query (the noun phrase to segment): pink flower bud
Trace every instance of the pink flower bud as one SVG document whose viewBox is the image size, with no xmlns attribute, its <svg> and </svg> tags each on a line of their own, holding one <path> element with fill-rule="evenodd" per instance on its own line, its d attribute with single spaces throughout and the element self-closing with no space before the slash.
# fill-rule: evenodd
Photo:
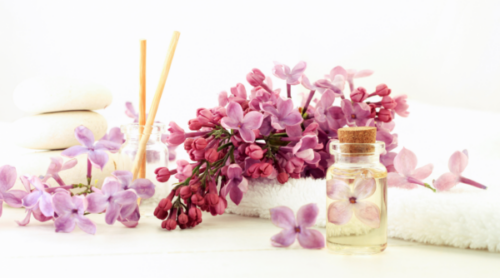
<svg viewBox="0 0 500 278">
<path fill-rule="evenodd" d="M 219 198 L 217 194 L 213 193 L 209 193 L 205 196 L 205 200 L 207 204 L 211 207 L 213 207 L 217 205 L 219 201 Z"/>
<path fill-rule="evenodd" d="M 384 122 L 391 122 L 392 120 L 392 114 L 390 110 L 386 109 L 380 109 L 380 111 L 378 113 L 378 119 Z"/>
<path fill-rule="evenodd" d="M 158 182 L 167 182 L 169 179 L 171 175 L 169 169 L 165 167 L 160 167 L 155 170 L 156 178 Z"/>
<path fill-rule="evenodd" d="M 389 89 L 387 85 L 383 84 L 379 84 L 381 85 L 376 86 L 376 91 L 373 93 L 376 95 L 383 96 L 381 97 L 387 96 L 391 93 L 391 89 Z"/>
<path fill-rule="evenodd" d="M 200 161 L 204 159 L 204 155 L 205 151 L 203 150 L 199 150 L 191 149 L 189 152 L 190 159 L 193 161 Z"/>
<path fill-rule="evenodd" d="M 261 164 L 260 163 L 256 163 L 252 165 L 247 169 L 247 175 L 251 177 L 252 178 L 256 178 L 260 177 L 260 168 Z"/>
<path fill-rule="evenodd" d="M 262 159 L 263 155 L 263 151 L 259 146 L 255 144 L 252 144 L 245 148 L 245 154 L 249 156 L 249 157 L 253 159 L 258 160 Z"/>
<path fill-rule="evenodd" d="M 390 96 L 386 96 L 382 98 L 381 104 L 382 106 L 387 109 L 393 109 L 397 104 Z"/>
<path fill-rule="evenodd" d="M 191 182 L 190 180 L 190 184 L 189 186 L 192 193 L 196 193 L 198 190 L 200 186 L 200 184 L 197 180 L 195 183 L 191 183 Z"/>
<path fill-rule="evenodd" d="M 369 117 L 371 118 L 375 118 L 377 114 L 376 107 L 376 106 L 377 105 L 373 104 L 368 105 L 370 106 L 370 115 Z"/>
<path fill-rule="evenodd" d="M 211 148 L 205 151 L 205 158 L 209 163 L 213 163 L 217 161 L 219 156 L 219 155 L 216 149 L 215 148 Z"/>
<path fill-rule="evenodd" d="M 199 120 L 197 119 L 190 119 L 188 123 L 190 131 L 191 130 L 197 130 L 201 129 L 202 126 Z"/>
<path fill-rule="evenodd" d="M 168 219 L 162 223 L 162 228 L 163 226 L 163 223 L 165 223 L 165 227 L 164 228 L 168 230 L 169 231 L 174 230 L 176 228 L 177 224 L 175 220 L 173 219 Z"/>
<path fill-rule="evenodd" d="M 251 71 L 253 72 L 248 73 L 246 77 L 247 81 L 254 87 L 258 86 L 262 84 L 265 78 L 265 75 L 258 69 L 255 68 Z"/>
<path fill-rule="evenodd" d="M 279 183 L 284 184 L 288 181 L 289 177 L 289 176 L 286 172 L 282 172 L 278 174 L 277 179 Z"/>
<path fill-rule="evenodd" d="M 350 97 L 352 101 L 357 102 L 363 102 L 367 97 L 368 96 L 365 88 L 361 87 L 359 87 L 352 92 L 351 91 Z"/>
<path fill-rule="evenodd" d="M 183 225 L 187 224 L 188 220 L 189 220 L 187 215 L 182 211 L 181 212 L 178 217 L 178 221 L 179 225 Z"/>
<path fill-rule="evenodd" d="M 263 177 L 269 177 L 272 173 L 274 169 L 272 165 L 269 163 L 261 163 L 260 169 L 262 178 Z"/>
<path fill-rule="evenodd" d="M 184 148 L 186 151 L 190 151 L 192 148 L 192 144 L 194 140 L 193 138 L 187 138 L 184 143 Z"/>
<path fill-rule="evenodd" d="M 196 205 L 200 206 L 204 205 L 205 201 L 203 197 L 198 193 L 197 193 L 193 195 L 192 194 L 191 201 L 192 203 Z"/>
<path fill-rule="evenodd" d="M 203 108 L 200 109 L 198 109 L 197 114 L 197 118 L 199 122 L 202 126 L 206 126 L 211 127 L 213 126 L 212 120 L 213 122 L 214 116 L 210 110 Z"/>
<path fill-rule="evenodd" d="M 180 192 L 180 196 L 182 199 L 186 199 L 190 198 L 192 194 L 190 186 L 182 186 Z"/>
<path fill-rule="evenodd" d="M 159 205 L 158 207 L 156 207 L 154 212 L 154 216 L 161 220 L 165 220 L 167 218 L 168 214 L 168 209 L 167 211 L 162 209 Z"/>
<path fill-rule="evenodd" d="M 207 140 L 201 137 L 194 139 L 193 144 L 192 142 L 192 147 L 196 150 L 201 150 L 205 149 L 208 143 Z"/>
<path fill-rule="evenodd" d="M 172 203 L 170 199 L 169 198 L 165 198 L 163 199 L 159 202 L 158 207 L 165 211 L 169 211 L 172 207 Z"/>
<path fill-rule="evenodd" d="M 196 221 L 202 218 L 202 213 L 200 209 L 195 207 L 191 207 L 188 212 L 189 216 L 189 218 L 195 221 Z"/>
<path fill-rule="evenodd" d="M 227 176 L 227 171 L 229 166 L 227 165 L 221 168 L 221 175 L 226 176 Z"/>
</svg>

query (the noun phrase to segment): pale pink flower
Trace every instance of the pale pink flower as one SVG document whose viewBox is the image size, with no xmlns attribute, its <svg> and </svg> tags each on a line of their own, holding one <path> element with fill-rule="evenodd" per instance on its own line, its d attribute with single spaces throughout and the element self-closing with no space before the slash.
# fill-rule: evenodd
<svg viewBox="0 0 500 278">
<path fill-rule="evenodd" d="M 435 181 L 433 185 L 437 190 L 442 191 L 448 190 L 455 186 L 455 185 L 459 183 L 463 183 L 471 185 L 477 187 L 481 189 L 486 189 L 486 186 L 477 182 L 461 176 L 462 173 L 465 169 L 468 164 L 468 154 L 467 150 L 461 151 L 463 152 L 458 151 L 454 152 L 450 158 L 448 165 L 450 172 L 442 175 Z"/>
<path fill-rule="evenodd" d="M 300 79 L 307 66 L 306 62 L 302 61 L 301 61 L 292 69 L 286 65 L 282 64 L 278 62 L 273 62 L 276 64 L 275 65 L 272 70 L 273 74 L 277 77 L 281 79 L 286 80 L 287 84 L 294 85 L 296 85 L 300 83 Z"/>
<path fill-rule="evenodd" d="M 238 130 L 242 139 L 247 143 L 251 143 L 255 141 L 255 134 L 253 130 L 259 129 L 262 124 L 263 119 L 263 115 L 256 111 L 252 111 L 244 115 L 241 105 L 235 102 L 230 102 L 227 108 L 227 117 L 222 118 L 221 123 L 222 126 L 228 129 Z"/>
<path fill-rule="evenodd" d="M 434 190 L 430 185 L 423 182 L 423 180 L 430 176 L 433 170 L 433 164 L 428 164 L 422 167 L 417 168 L 417 158 L 415 154 L 411 151 L 405 148 L 403 148 L 396 156 L 394 159 L 394 167 L 397 172 L 388 173 L 387 182 L 389 187 L 397 187 L 411 189 L 415 188 L 419 185 L 430 188 L 430 189 Z"/>
<path fill-rule="evenodd" d="M 336 201 L 329 205 L 327 212 L 328 221 L 337 225 L 342 225 L 347 223 L 351 220 L 353 213 L 356 217 L 356 218 L 366 225 L 373 228 L 378 228 L 380 225 L 380 209 L 377 205 L 370 201 L 366 200 L 374 194 L 376 189 L 375 178 L 370 178 L 364 179 L 359 177 L 354 180 L 354 189 L 352 190 L 344 180 L 336 179 L 332 179 L 327 182 L 327 193 L 328 197 Z"/>
<path fill-rule="evenodd" d="M 396 106 L 394 108 L 395 113 L 402 117 L 407 117 L 409 114 L 410 113 L 406 110 L 410 107 L 409 106 L 407 103 L 407 95 L 400 95 L 396 96 L 392 99 L 396 102 Z"/>
</svg>

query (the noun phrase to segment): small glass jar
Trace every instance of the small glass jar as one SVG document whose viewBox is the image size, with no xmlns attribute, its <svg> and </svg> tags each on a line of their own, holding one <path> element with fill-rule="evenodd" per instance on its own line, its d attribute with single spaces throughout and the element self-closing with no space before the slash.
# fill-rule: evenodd
<svg viewBox="0 0 500 278">
<path fill-rule="evenodd" d="M 146 200 L 141 200 L 141 204 L 157 204 L 162 196 L 166 195 L 169 190 L 166 183 L 159 183 L 156 179 L 155 170 L 159 167 L 168 167 L 169 155 L 167 146 L 161 141 L 161 137 L 165 132 L 165 125 L 160 123 L 155 123 L 152 128 L 151 134 L 146 146 L 146 150 L 145 177 L 155 184 L 155 193 L 153 197 Z M 131 172 L 140 141 L 140 125 L 136 123 L 126 124 L 120 127 L 125 136 L 126 140 L 120 150 L 120 154 L 125 157 L 128 158 L 126 162 L 127 168 Z"/>
<path fill-rule="evenodd" d="M 327 215 L 326 228 L 328 249 L 332 252 L 342 254 L 373 254 L 385 250 L 387 243 L 387 170 L 380 162 L 380 156 L 385 150 L 384 142 L 368 143 L 341 143 L 337 140 L 330 143 L 330 151 L 335 157 L 335 163 L 327 170 Z"/>
</svg>

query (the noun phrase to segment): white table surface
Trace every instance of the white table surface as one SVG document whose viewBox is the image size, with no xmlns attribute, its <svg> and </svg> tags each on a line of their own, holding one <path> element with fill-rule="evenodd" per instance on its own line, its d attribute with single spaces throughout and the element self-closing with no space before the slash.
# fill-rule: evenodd
<svg viewBox="0 0 500 278">
<path fill-rule="evenodd" d="M 276 248 L 271 246 L 269 238 L 280 230 L 268 220 L 230 215 L 211 217 L 204 215 L 204 221 L 198 228 L 168 232 L 159 227 L 160 221 L 150 214 L 150 208 L 142 208 L 144 215 L 138 228 L 128 229 L 118 223 L 113 226 L 105 224 L 103 215 L 90 215 L 97 226 L 97 235 L 87 235 L 77 228 L 72 234 L 55 233 L 52 222 L 41 223 L 34 220 L 28 227 L 20 227 L 13 221 L 24 218 L 24 210 L 5 207 L 0 222 L 0 272 L 3 277 L 28 277 L 32 274 L 44 277 L 106 277 L 172 277 L 249 277 L 370 277 L 465 277 L 499 277 L 500 254 L 480 251 L 427 245 L 391 239 L 385 252 L 370 256 L 346 256 L 331 254 L 326 250 L 303 250 L 296 242 L 291 248 Z"/>
</svg>

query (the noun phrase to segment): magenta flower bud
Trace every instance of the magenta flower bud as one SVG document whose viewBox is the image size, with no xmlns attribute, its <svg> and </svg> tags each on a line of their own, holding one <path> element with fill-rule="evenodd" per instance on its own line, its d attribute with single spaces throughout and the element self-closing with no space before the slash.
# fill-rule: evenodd
<svg viewBox="0 0 500 278">
<path fill-rule="evenodd" d="M 209 193 L 205 196 L 205 200 L 207 204 L 211 207 L 212 207 L 216 206 L 219 202 L 219 198 L 217 194 L 213 193 Z"/>
<path fill-rule="evenodd" d="M 190 198 L 192 194 L 190 186 L 182 186 L 180 192 L 180 196 L 182 199 L 186 199 Z"/>
<path fill-rule="evenodd" d="M 165 167 L 160 167 L 155 170 L 156 178 L 158 182 L 167 182 L 169 179 L 171 175 L 169 169 Z"/>
<path fill-rule="evenodd" d="M 200 206 L 204 204 L 204 200 L 202 196 L 198 193 L 197 193 L 191 196 L 191 202 L 196 205 L 199 205 Z"/>
<path fill-rule="evenodd" d="M 168 215 L 168 211 L 163 210 L 159 205 L 158 207 L 156 207 L 154 212 L 154 216 L 161 220 L 165 220 L 166 219 Z"/>
<path fill-rule="evenodd" d="M 170 199 L 166 198 L 165 198 L 163 199 L 162 199 L 158 205 L 158 208 L 162 209 L 164 211 L 169 211 L 172 207 L 172 203 Z"/>
<path fill-rule="evenodd" d="M 247 175 L 251 177 L 252 178 L 256 178 L 260 177 L 260 168 L 261 164 L 260 163 L 256 163 L 252 165 L 247 169 Z"/>
<path fill-rule="evenodd" d="M 377 114 L 376 110 L 376 106 L 377 105 L 373 104 L 368 105 L 370 106 L 370 113 L 369 117 L 371 118 L 375 118 Z"/>
<path fill-rule="evenodd" d="M 390 110 L 386 109 L 381 109 L 378 113 L 378 119 L 382 121 L 383 122 L 388 122 L 392 121 L 392 114 Z"/>
<path fill-rule="evenodd" d="M 389 96 L 384 96 L 381 102 L 381 104 L 382 106 L 387 109 L 392 109 L 396 107 L 397 103 Z"/>
<path fill-rule="evenodd" d="M 191 180 L 189 184 L 191 192 L 196 193 L 198 190 L 200 186 L 200 184 L 198 180 Z"/>
<path fill-rule="evenodd" d="M 194 161 L 200 161 L 204 159 L 204 155 L 205 151 L 203 150 L 197 150 L 193 149 L 189 151 L 189 155 L 191 160 Z"/>
<path fill-rule="evenodd" d="M 197 130 L 201 129 L 202 125 L 198 119 L 190 119 L 188 123 L 190 131 L 191 130 Z"/>
<path fill-rule="evenodd" d="M 216 149 L 214 148 L 212 148 L 205 151 L 205 158 L 209 163 L 213 163 L 217 161 L 219 156 L 219 155 Z"/>
<path fill-rule="evenodd" d="M 208 143 L 207 140 L 201 137 L 194 139 L 193 143 L 192 144 L 192 148 L 196 150 L 201 150 L 205 149 Z"/>
<path fill-rule="evenodd" d="M 165 227 L 164 228 L 168 230 L 169 231 L 174 230 L 176 228 L 177 224 L 175 220 L 173 219 L 168 219 L 162 223 L 162 228 L 163 226 L 163 223 L 165 223 Z"/>
<path fill-rule="evenodd" d="M 178 217 L 178 221 L 179 225 L 183 225 L 187 224 L 189 219 L 188 220 L 188 216 L 183 212 L 185 211 L 181 211 L 181 212 Z"/>
<path fill-rule="evenodd" d="M 199 122 L 202 126 L 206 126 L 211 127 L 213 126 L 212 122 L 214 118 L 214 116 L 210 110 L 203 108 L 197 110 L 197 118 Z"/>
<path fill-rule="evenodd" d="M 365 88 L 361 87 L 359 87 L 352 92 L 351 91 L 350 97 L 352 101 L 357 102 L 362 102 L 366 99 L 368 95 Z"/>
<path fill-rule="evenodd" d="M 289 178 L 289 176 L 286 172 L 282 172 L 278 174 L 277 179 L 279 183 L 283 184 L 287 182 Z"/>
<path fill-rule="evenodd" d="M 377 95 L 382 96 L 382 97 L 387 96 L 391 93 L 391 89 L 389 89 L 387 85 L 383 84 L 379 84 L 381 85 L 376 86 L 376 90 L 373 94 Z"/>
<path fill-rule="evenodd" d="M 226 176 L 227 176 L 228 167 L 230 166 L 227 165 L 221 168 L 221 175 Z"/>
<path fill-rule="evenodd" d="M 192 144 L 194 140 L 193 138 L 187 138 L 184 143 L 184 148 L 186 151 L 190 151 L 192 148 Z"/>
<path fill-rule="evenodd" d="M 249 157 L 253 159 L 258 160 L 262 159 L 263 155 L 263 151 L 259 146 L 255 144 L 252 144 L 245 148 L 245 154 L 249 156 Z"/>
<path fill-rule="evenodd" d="M 262 84 L 265 79 L 265 75 L 258 69 L 255 68 L 251 71 L 253 72 L 248 73 L 246 77 L 247 81 L 254 87 L 259 86 Z"/>
<path fill-rule="evenodd" d="M 201 210 L 200 209 L 195 207 L 191 207 L 188 212 L 189 218 L 193 220 L 194 221 L 201 220 L 202 214 Z"/>
<path fill-rule="evenodd" d="M 274 169 L 274 167 L 269 163 L 261 163 L 260 169 L 262 178 L 263 177 L 269 177 L 272 173 Z"/>
</svg>

